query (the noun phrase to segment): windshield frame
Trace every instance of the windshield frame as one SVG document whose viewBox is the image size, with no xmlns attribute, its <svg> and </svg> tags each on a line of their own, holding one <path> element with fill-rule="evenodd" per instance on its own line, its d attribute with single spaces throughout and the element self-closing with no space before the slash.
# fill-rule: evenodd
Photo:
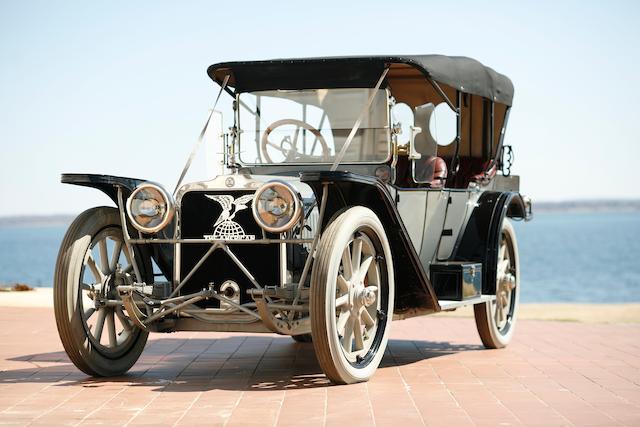
<svg viewBox="0 0 640 427">
<path fill-rule="evenodd" d="M 240 94 L 252 92 L 239 92 L 235 94 L 234 109 L 234 128 L 232 144 L 234 156 L 233 163 L 243 167 L 274 167 L 303 166 L 311 166 L 315 165 L 323 167 L 331 167 L 336 156 L 326 161 L 308 162 L 288 162 L 258 163 L 242 162 L 240 158 L 240 139 L 243 132 L 241 127 L 240 116 L 240 110 L 242 107 L 240 99 Z M 382 88 L 378 90 L 384 90 L 386 106 L 385 111 L 385 122 L 387 154 L 384 160 L 372 161 L 342 161 L 340 165 L 379 165 L 387 163 L 392 159 L 393 155 L 392 142 L 392 117 L 391 113 L 392 101 L 392 97 L 389 88 Z M 346 89 L 344 88 L 308 88 L 308 90 L 327 89 Z M 351 89 L 365 89 L 370 90 L 375 88 L 348 88 Z"/>
</svg>

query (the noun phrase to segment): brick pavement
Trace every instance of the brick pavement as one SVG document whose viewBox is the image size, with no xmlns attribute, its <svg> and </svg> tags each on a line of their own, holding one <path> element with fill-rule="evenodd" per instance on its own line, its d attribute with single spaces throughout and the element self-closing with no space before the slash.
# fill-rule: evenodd
<svg viewBox="0 0 640 427">
<path fill-rule="evenodd" d="M 143 355 L 128 376 L 104 380 L 91 379 L 71 366 L 59 342 L 51 308 L 0 308 L 0 426 L 100 425 L 159 426 L 271 425 L 340 426 L 544 426 L 640 426 L 640 324 L 584 324 L 560 322 L 520 321 L 514 342 L 506 350 L 483 350 L 471 319 L 423 317 L 393 323 L 390 346 L 380 369 L 369 383 L 338 387 L 328 384 L 314 358 L 312 345 L 294 343 L 290 338 L 273 335 L 251 335 L 220 333 L 183 333 L 152 335 Z"/>
</svg>

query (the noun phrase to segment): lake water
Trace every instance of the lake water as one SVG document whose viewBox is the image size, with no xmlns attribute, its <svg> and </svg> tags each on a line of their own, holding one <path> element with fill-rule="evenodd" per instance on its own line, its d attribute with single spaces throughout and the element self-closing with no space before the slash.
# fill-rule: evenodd
<svg viewBox="0 0 640 427">
<path fill-rule="evenodd" d="M 640 302 L 640 212 L 599 212 L 595 213 L 538 213 L 532 222 L 515 224 L 520 251 L 521 267 L 521 302 Z M 0 283 L 22 282 L 39 287 L 52 287 L 52 279 L 58 248 L 67 227 L 61 226 L 42 226 L 38 227 L 0 227 Z"/>
</svg>

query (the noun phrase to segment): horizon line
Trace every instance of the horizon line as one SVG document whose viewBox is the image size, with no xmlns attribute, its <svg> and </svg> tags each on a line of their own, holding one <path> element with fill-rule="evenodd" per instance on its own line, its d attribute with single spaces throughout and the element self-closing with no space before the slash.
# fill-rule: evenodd
<svg viewBox="0 0 640 427">
<path fill-rule="evenodd" d="M 534 212 L 537 206 L 554 207 L 591 206 L 609 203 L 616 205 L 631 205 L 640 208 L 640 197 L 624 199 L 623 198 L 601 199 L 574 199 L 533 201 Z M 76 213 L 58 213 L 44 214 L 36 213 L 14 214 L 0 214 L 0 221 L 23 220 L 36 220 L 66 219 L 77 216 L 80 212 Z"/>
</svg>

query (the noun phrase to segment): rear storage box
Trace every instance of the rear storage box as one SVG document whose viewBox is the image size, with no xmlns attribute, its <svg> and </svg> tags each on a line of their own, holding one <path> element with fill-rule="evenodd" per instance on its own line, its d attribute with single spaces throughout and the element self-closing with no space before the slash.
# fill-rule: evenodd
<svg viewBox="0 0 640 427">
<path fill-rule="evenodd" d="M 430 278 L 435 290 L 436 294 L 439 299 L 461 301 L 480 296 L 482 287 L 482 263 L 445 262 L 447 263 L 430 264 Z"/>
</svg>

